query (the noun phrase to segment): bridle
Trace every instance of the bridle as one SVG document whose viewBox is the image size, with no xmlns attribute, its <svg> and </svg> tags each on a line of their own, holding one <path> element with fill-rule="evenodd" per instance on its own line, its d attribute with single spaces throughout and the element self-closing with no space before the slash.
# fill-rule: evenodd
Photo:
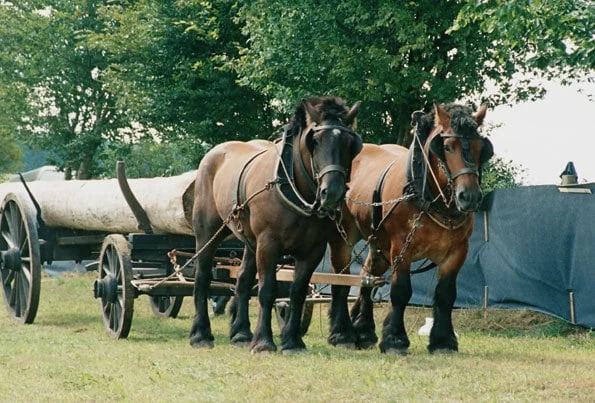
<svg viewBox="0 0 595 403">
<path fill-rule="evenodd" d="M 449 182 L 454 182 L 457 177 L 466 174 L 476 175 L 480 180 L 481 175 L 477 164 L 473 161 L 469 141 L 472 140 L 485 140 L 480 136 L 466 136 L 456 133 L 445 133 L 443 132 L 437 135 L 442 138 L 458 138 L 461 142 L 462 151 L 461 156 L 465 167 L 458 170 L 454 173 L 451 173 L 447 165 L 443 159 L 439 158 L 440 163 Z"/>
<path fill-rule="evenodd" d="M 342 174 L 346 182 L 348 182 L 350 178 L 350 174 L 349 169 L 337 164 L 330 164 L 319 170 L 315 170 L 313 154 L 309 149 L 310 155 L 310 160 L 311 168 L 314 178 L 316 181 L 316 190 L 319 186 L 323 176 L 331 172 L 338 172 Z M 332 125 L 310 126 L 304 136 L 308 136 L 310 130 L 315 133 L 326 130 L 338 130 L 343 133 L 351 134 L 354 137 L 361 137 L 355 132 L 346 126 L 333 124 Z M 305 176 L 309 178 L 309 174 Z"/>
</svg>

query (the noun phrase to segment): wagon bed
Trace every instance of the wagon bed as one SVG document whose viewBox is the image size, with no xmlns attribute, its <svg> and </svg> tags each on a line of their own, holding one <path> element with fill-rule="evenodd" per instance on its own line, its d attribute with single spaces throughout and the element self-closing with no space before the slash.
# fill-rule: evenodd
<svg viewBox="0 0 595 403">
<path fill-rule="evenodd" d="M 50 185 L 33 182 L 0 184 L 0 273 L 4 298 L 10 317 L 17 322 L 33 324 L 39 303 L 41 268 L 43 263 L 62 260 L 93 261 L 87 268 L 97 270 L 98 277 L 94 284 L 94 296 L 100 300 L 101 313 L 107 333 L 114 338 L 126 338 L 132 322 L 134 298 L 148 294 L 154 315 L 162 317 L 175 317 L 181 308 L 183 298 L 192 295 L 194 283 L 192 263 L 181 270 L 175 259 L 183 263 L 195 255 L 195 243 L 190 221 L 195 171 L 169 178 L 149 178 L 126 180 L 124 163 L 118 163 L 118 179 L 108 180 L 54 182 Z M 214 282 L 211 287 L 212 295 L 233 295 L 244 245 L 236 239 L 229 239 L 219 247 L 213 267 Z M 383 280 L 375 277 L 316 272 L 311 282 L 351 286 L 374 286 L 382 284 Z M 278 281 L 291 282 L 293 278 L 293 266 L 287 264 L 278 266 L 277 277 Z M 281 295 L 276 306 L 279 323 L 283 323 L 283 307 L 287 306 L 286 295 Z M 323 301 L 323 298 L 309 298 L 310 313 L 312 303 Z M 309 323 L 305 309 L 304 328 Z"/>
</svg>

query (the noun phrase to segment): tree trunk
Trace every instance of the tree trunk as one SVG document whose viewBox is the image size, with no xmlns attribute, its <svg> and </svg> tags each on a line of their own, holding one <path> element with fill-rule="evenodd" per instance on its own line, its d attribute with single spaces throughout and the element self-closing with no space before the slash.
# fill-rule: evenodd
<svg viewBox="0 0 595 403">
<path fill-rule="evenodd" d="M 116 179 L 104 180 L 38 181 L 27 183 L 41 208 L 42 217 L 46 225 L 53 227 L 62 227 L 74 229 L 102 231 L 114 233 L 124 233 L 139 232 L 137 221 L 123 196 Z M 196 171 L 191 171 L 182 175 L 169 177 L 130 179 L 129 183 L 132 191 L 147 213 L 155 233 L 193 234 L 191 221 Z M 8 192 L 17 192 L 28 198 L 22 183 L 6 183 L 0 185 L 0 203 Z"/>
</svg>

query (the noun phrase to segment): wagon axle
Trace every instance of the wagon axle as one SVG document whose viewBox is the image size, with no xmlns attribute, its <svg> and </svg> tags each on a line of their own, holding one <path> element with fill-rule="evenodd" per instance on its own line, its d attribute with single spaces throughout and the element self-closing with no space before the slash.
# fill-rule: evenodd
<svg viewBox="0 0 595 403">
<path fill-rule="evenodd" d="M 109 274 L 99 280 L 94 280 L 94 298 L 101 298 L 109 302 L 113 303 L 117 302 L 118 294 L 118 281 L 116 277 L 110 274 Z"/>
<path fill-rule="evenodd" d="M 21 270 L 22 264 L 21 254 L 19 249 L 14 247 L 4 251 L 0 252 L 0 267 L 3 269 L 17 271 Z"/>
</svg>

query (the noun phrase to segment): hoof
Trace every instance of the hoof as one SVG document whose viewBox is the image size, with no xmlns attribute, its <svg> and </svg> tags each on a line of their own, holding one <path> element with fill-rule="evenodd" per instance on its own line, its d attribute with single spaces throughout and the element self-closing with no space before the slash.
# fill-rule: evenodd
<svg viewBox="0 0 595 403">
<path fill-rule="evenodd" d="M 371 349 L 376 345 L 376 341 L 371 341 L 361 341 L 357 343 L 357 348 L 362 350 L 366 350 Z"/>
<path fill-rule="evenodd" d="M 277 351 L 277 348 L 275 344 L 266 342 L 260 342 L 255 344 L 250 347 L 250 353 L 254 355 L 259 354 L 266 354 L 271 353 Z"/>
<path fill-rule="evenodd" d="M 410 343 L 408 339 L 404 336 L 398 337 L 393 335 L 389 335 L 384 338 L 379 345 L 380 351 L 384 353 L 403 355 L 407 354 Z"/>
<path fill-rule="evenodd" d="M 249 345 L 252 339 L 252 335 L 251 334 L 241 333 L 237 333 L 230 339 L 230 343 L 235 346 L 242 347 Z"/>
<path fill-rule="evenodd" d="M 357 338 L 355 334 L 337 333 L 328 336 L 327 341 L 330 344 L 337 347 L 341 347 L 342 345 L 355 344 Z"/>
<path fill-rule="evenodd" d="M 190 340 L 190 345 L 194 348 L 206 349 L 210 349 L 214 348 L 214 341 L 210 340 Z"/>
<path fill-rule="evenodd" d="M 405 356 L 409 355 L 409 352 L 407 348 L 389 348 L 382 352 L 388 355 L 392 355 Z"/>
</svg>

